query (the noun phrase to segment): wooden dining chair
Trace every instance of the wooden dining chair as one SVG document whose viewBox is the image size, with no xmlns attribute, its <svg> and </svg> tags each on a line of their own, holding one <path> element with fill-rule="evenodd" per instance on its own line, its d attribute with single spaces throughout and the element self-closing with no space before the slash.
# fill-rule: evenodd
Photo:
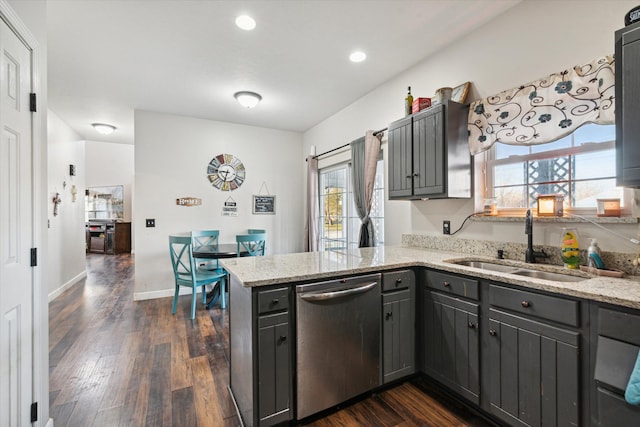
<svg viewBox="0 0 640 427">
<path fill-rule="evenodd" d="M 243 249 L 251 256 L 263 256 L 265 252 L 266 240 L 266 233 L 254 233 L 250 234 L 246 234 L 236 235 L 237 249 L 237 256 L 239 257 Z"/>
<path fill-rule="evenodd" d="M 196 248 L 200 246 L 218 246 L 219 230 L 197 230 L 195 231 L 191 231 L 192 247 Z M 201 268 L 207 270 L 217 270 L 219 267 L 219 263 L 217 259 L 195 258 L 197 265 Z"/>
<path fill-rule="evenodd" d="M 192 246 L 192 237 L 188 236 L 170 236 L 169 238 L 171 259 L 175 281 L 175 290 L 172 310 L 172 314 L 176 313 L 180 286 L 187 287 L 192 289 L 191 319 L 195 319 L 195 313 L 197 293 L 197 288 L 202 287 L 202 302 L 206 305 L 206 285 L 219 283 L 220 293 L 215 296 L 225 298 L 226 278 L 226 271 L 222 269 L 211 271 L 198 269 L 196 262 L 193 257 Z"/>
</svg>

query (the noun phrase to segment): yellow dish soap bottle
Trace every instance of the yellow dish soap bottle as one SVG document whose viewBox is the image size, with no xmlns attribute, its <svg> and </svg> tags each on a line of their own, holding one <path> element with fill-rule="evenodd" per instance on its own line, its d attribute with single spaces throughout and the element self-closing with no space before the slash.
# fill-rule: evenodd
<svg viewBox="0 0 640 427">
<path fill-rule="evenodd" d="M 564 266 L 569 269 L 579 269 L 579 248 L 577 232 L 575 228 L 563 228 L 562 233 L 562 238 L 561 253 Z"/>
</svg>

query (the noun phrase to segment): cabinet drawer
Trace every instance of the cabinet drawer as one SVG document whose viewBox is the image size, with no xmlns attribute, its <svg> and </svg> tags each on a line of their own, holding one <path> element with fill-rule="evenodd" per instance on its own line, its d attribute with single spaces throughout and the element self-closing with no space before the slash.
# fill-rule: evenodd
<svg viewBox="0 0 640 427">
<path fill-rule="evenodd" d="M 261 291 L 258 295 L 258 310 L 259 314 L 267 313 L 277 311 L 287 310 L 289 307 L 288 288 L 277 288 L 279 289 Z"/>
<path fill-rule="evenodd" d="M 598 334 L 604 336 L 629 343 L 634 345 L 640 347 L 640 334 L 637 333 L 640 331 L 640 315 L 633 314 L 621 311 L 599 308 L 598 311 Z"/>
<path fill-rule="evenodd" d="M 479 299 L 478 284 L 477 280 L 457 276 L 445 273 L 430 271 L 426 271 L 427 278 L 426 283 L 429 288 L 477 300 Z"/>
<path fill-rule="evenodd" d="M 382 292 L 397 290 L 407 288 L 413 286 L 415 283 L 415 273 L 411 270 L 403 270 L 399 271 L 389 272 L 382 274 Z"/>
<path fill-rule="evenodd" d="M 551 296 L 495 285 L 490 285 L 490 301 L 491 305 L 520 313 L 526 314 L 549 320 L 558 322 L 577 327 L 579 324 L 579 302 L 567 299 Z"/>
</svg>

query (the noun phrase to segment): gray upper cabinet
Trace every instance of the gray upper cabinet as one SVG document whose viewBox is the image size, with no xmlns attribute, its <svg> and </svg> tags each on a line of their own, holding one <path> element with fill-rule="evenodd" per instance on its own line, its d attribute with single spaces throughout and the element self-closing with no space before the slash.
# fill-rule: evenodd
<svg viewBox="0 0 640 427">
<path fill-rule="evenodd" d="M 617 174 L 617 184 L 621 186 L 640 187 L 640 120 L 637 119 L 640 115 L 640 22 L 638 22 L 615 32 L 615 47 L 616 69 L 615 77 L 616 139 Z"/>
<path fill-rule="evenodd" d="M 469 152 L 467 124 L 468 118 L 468 106 L 451 101 L 445 101 L 413 115 L 397 121 L 389 125 L 388 135 L 389 165 L 389 199 L 452 198 L 470 198 L 472 189 L 472 159 Z"/>
</svg>

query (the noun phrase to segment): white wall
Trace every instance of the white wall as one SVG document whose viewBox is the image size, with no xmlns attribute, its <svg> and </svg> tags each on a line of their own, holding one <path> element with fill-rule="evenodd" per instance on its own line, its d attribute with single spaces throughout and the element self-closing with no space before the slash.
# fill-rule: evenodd
<svg viewBox="0 0 640 427">
<path fill-rule="evenodd" d="M 473 84 L 466 102 L 485 97 L 575 65 L 584 63 L 614 51 L 614 31 L 624 26 L 624 16 L 638 1 L 524 1 L 489 23 L 391 80 L 351 105 L 315 126 L 303 135 L 305 154 L 315 144 L 319 153 L 348 142 L 364 134 L 367 129 L 380 129 L 403 116 L 403 102 L 407 86 L 411 86 L 413 97 L 431 97 L 439 87 L 449 86 L 453 87 L 470 80 Z M 465 217 L 473 212 L 473 200 L 386 201 L 385 208 L 385 243 L 399 245 L 402 233 L 441 235 L 442 220 L 449 219 L 454 231 L 460 225 Z M 465 238 L 517 242 L 525 242 L 522 223 L 471 223 L 458 236 Z M 637 248 L 590 225 L 579 226 L 582 237 L 598 237 L 604 250 L 620 252 L 633 251 Z M 533 243 L 555 245 L 560 241 L 560 225 L 537 225 Z M 621 225 L 610 227 L 630 237 L 636 237 L 638 226 Z M 588 247 L 588 239 L 582 238 L 581 246 Z M 432 36 L 425 32 L 425 43 Z"/>
<path fill-rule="evenodd" d="M 81 137 L 76 133 L 54 112 L 49 109 L 48 114 L 48 192 L 47 215 L 49 224 L 48 233 L 48 286 L 49 300 L 55 298 L 64 290 L 86 276 L 85 263 L 85 208 L 84 204 L 85 172 L 84 162 L 85 154 L 85 144 Z M 52 200 L 57 191 L 62 201 L 58 206 L 58 215 L 54 217 Z M 70 176 L 69 167 L 72 163 L 76 168 L 76 176 Z M 75 185 L 77 193 L 75 203 L 73 200 L 72 189 Z"/>
<path fill-rule="evenodd" d="M 297 133 L 142 111 L 135 111 L 135 168 L 134 201 L 136 264 L 135 275 L 136 299 L 140 299 L 172 295 L 174 285 L 168 250 L 168 238 L 169 234 L 199 229 L 220 229 L 220 242 L 235 242 L 235 234 L 246 232 L 246 228 L 259 228 L 268 230 L 267 255 L 302 251 L 303 214 L 303 184 L 299 171 L 304 159 L 302 152 L 302 135 Z M 246 169 L 246 181 L 239 189 L 229 192 L 220 191 L 211 185 L 207 177 L 207 166 L 213 157 L 223 153 L 233 154 L 242 161 Z M 252 195 L 259 194 L 263 181 L 271 194 L 276 196 L 276 215 L 252 215 Z M 238 217 L 225 217 L 221 215 L 224 202 L 230 198 L 237 202 Z M 182 197 L 194 197 L 202 199 L 202 206 L 185 207 L 176 205 L 176 199 Z M 146 218 L 155 218 L 156 228 L 145 228 Z"/>
<path fill-rule="evenodd" d="M 86 141 L 86 167 L 87 171 L 86 182 L 86 187 L 109 186 L 120 185 L 124 185 L 124 221 L 128 222 L 132 221 L 132 213 L 133 199 L 132 201 L 135 161 L 134 163 L 135 151 L 133 145 L 93 141 Z"/>
</svg>

